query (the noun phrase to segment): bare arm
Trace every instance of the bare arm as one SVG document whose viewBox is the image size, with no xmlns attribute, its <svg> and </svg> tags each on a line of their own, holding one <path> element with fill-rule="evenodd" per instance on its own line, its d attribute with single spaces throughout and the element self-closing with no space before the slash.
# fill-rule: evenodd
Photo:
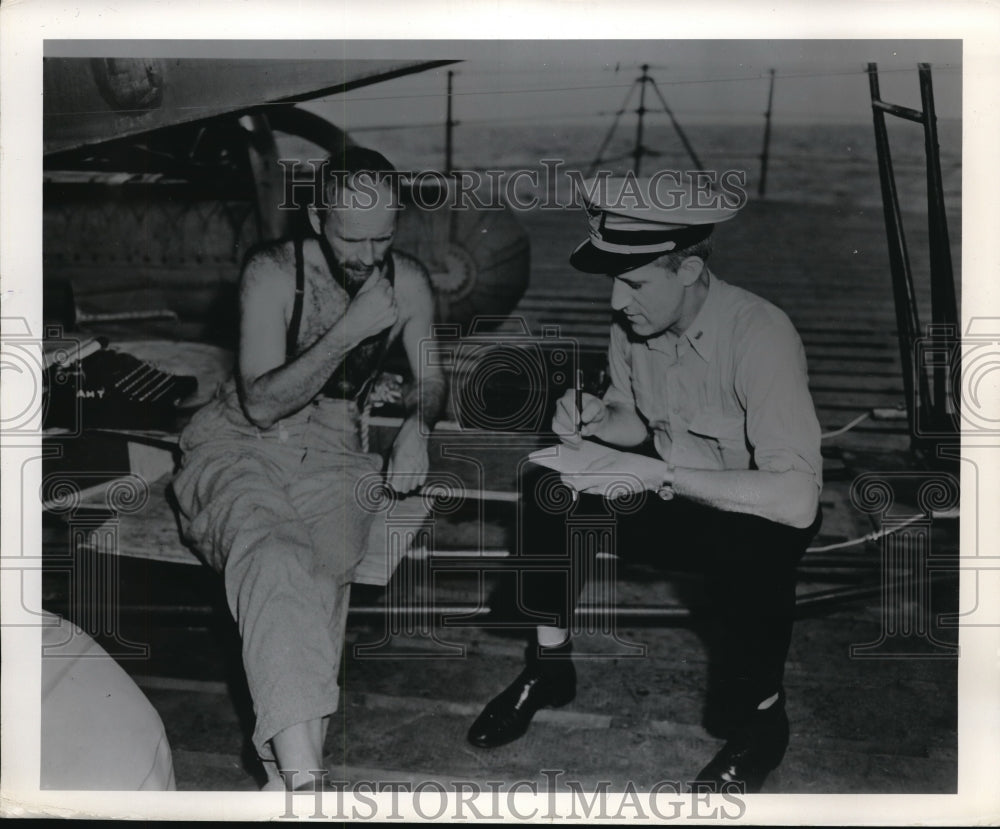
<svg viewBox="0 0 1000 829">
<path fill-rule="evenodd" d="M 446 394 L 446 380 L 440 367 L 436 365 L 425 365 L 421 357 L 421 344 L 431 337 L 434 314 L 434 300 L 431 288 L 423 274 L 418 273 L 404 283 L 404 292 L 400 296 L 400 305 L 405 304 L 409 315 L 403 326 L 401 339 L 415 382 L 414 387 L 406 401 L 409 418 L 419 419 L 429 431 L 443 413 Z"/>
<path fill-rule="evenodd" d="M 705 470 L 686 468 L 671 469 L 662 459 L 629 453 L 593 465 L 581 474 L 565 476 L 566 483 L 581 491 L 602 492 L 610 479 L 653 491 L 659 490 L 664 484 L 670 485 L 675 495 L 720 510 L 755 515 L 778 523 L 800 528 L 808 527 L 814 519 L 818 505 L 819 490 L 811 474 L 796 470 L 777 472 L 758 470 Z"/>
<path fill-rule="evenodd" d="M 406 401 L 407 415 L 394 441 L 387 472 L 387 481 L 397 492 L 406 493 L 424 485 L 429 468 L 428 440 L 430 430 L 443 412 L 445 402 L 446 382 L 440 367 L 432 365 L 421 359 L 421 344 L 429 338 L 434 317 L 434 301 L 430 286 L 425 276 L 410 262 L 401 259 L 397 277 L 397 292 L 400 307 L 406 310 L 401 339 L 415 381 L 414 386 Z"/>
<path fill-rule="evenodd" d="M 795 470 L 776 472 L 757 470 L 728 470 L 724 471 L 689 469 L 675 469 L 672 476 L 674 493 L 701 504 L 721 510 L 756 515 L 781 524 L 802 528 L 810 526 L 815 517 L 818 506 L 819 491 L 811 474 Z"/>
<path fill-rule="evenodd" d="M 265 428 L 300 409 L 314 398 L 351 349 L 368 336 L 393 324 L 397 315 L 390 285 L 378 272 L 373 273 L 340 318 L 303 353 L 286 363 L 287 322 L 295 293 L 287 270 L 274 255 L 265 253 L 253 258 L 246 266 L 241 282 L 240 299 L 241 314 L 238 370 L 243 406 L 248 419 L 258 427 Z"/>
</svg>

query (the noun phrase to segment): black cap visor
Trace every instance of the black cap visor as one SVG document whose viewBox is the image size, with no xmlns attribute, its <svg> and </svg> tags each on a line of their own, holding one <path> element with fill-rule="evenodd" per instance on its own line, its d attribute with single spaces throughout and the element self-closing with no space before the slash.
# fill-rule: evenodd
<svg viewBox="0 0 1000 829">
<path fill-rule="evenodd" d="M 615 275 L 627 272 L 638 268 L 668 254 L 670 251 L 662 251 L 637 254 L 626 254 L 606 251 L 595 247 L 589 239 L 577 247 L 570 256 L 569 261 L 572 267 L 582 272 L 587 273 L 607 275 Z"/>
</svg>

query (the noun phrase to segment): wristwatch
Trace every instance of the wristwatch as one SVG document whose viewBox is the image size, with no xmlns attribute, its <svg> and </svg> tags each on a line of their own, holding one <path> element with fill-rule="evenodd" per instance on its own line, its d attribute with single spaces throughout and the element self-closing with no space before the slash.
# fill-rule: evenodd
<svg viewBox="0 0 1000 829">
<path fill-rule="evenodd" d="M 657 495 L 664 501 L 672 500 L 675 495 L 673 487 L 673 480 L 675 471 L 673 466 L 667 464 L 667 471 L 663 481 L 656 491 Z"/>
</svg>

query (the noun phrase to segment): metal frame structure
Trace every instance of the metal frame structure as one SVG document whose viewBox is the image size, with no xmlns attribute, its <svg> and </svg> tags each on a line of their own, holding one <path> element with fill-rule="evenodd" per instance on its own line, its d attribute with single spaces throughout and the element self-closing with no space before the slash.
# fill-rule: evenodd
<svg viewBox="0 0 1000 829">
<path fill-rule="evenodd" d="M 936 353 L 955 353 L 960 330 L 942 181 L 936 118 L 930 63 L 918 64 L 922 110 L 917 110 L 881 100 L 877 64 L 868 63 L 868 70 L 878 164 L 887 237 L 911 445 L 915 451 L 933 449 L 934 436 L 949 435 L 953 440 L 957 435 L 959 396 L 948 391 L 959 387 L 959 359 L 937 360 L 930 366 L 933 383 L 928 379 L 927 366 L 921 365 L 918 343 L 924 336 L 942 346 Z M 886 123 L 886 114 L 923 125 L 926 163 L 932 322 L 925 332 L 921 330 L 916 296 L 897 192 Z"/>
</svg>

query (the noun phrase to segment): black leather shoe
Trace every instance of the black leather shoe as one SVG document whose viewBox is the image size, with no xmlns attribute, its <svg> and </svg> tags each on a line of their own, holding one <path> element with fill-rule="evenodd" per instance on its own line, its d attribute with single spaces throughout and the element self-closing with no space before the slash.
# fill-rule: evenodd
<svg viewBox="0 0 1000 829">
<path fill-rule="evenodd" d="M 472 745 L 484 748 L 497 747 L 516 740 L 526 732 L 535 713 L 543 707 L 559 707 L 573 701 L 576 693 L 576 674 L 571 658 L 571 643 L 559 647 L 542 649 L 542 657 L 535 656 L 534 647 L 529 648 L 527 665 L 514 682 L 490 702 L 486 706 L 470 728 L 467 737 Z"/>
<path fill-rule="evenodd" d="M 767 709 L 754 711 L 747 722 L 738 728 L 714 758 L 699 774 L 692 783 L 693 789 L 713 791 L 738 790 L 747 793 L 759 792 L 768 774 L 782 762 L 789 740 L 789 726 L 782 694 L 776 702 Z"/>
</svg>

